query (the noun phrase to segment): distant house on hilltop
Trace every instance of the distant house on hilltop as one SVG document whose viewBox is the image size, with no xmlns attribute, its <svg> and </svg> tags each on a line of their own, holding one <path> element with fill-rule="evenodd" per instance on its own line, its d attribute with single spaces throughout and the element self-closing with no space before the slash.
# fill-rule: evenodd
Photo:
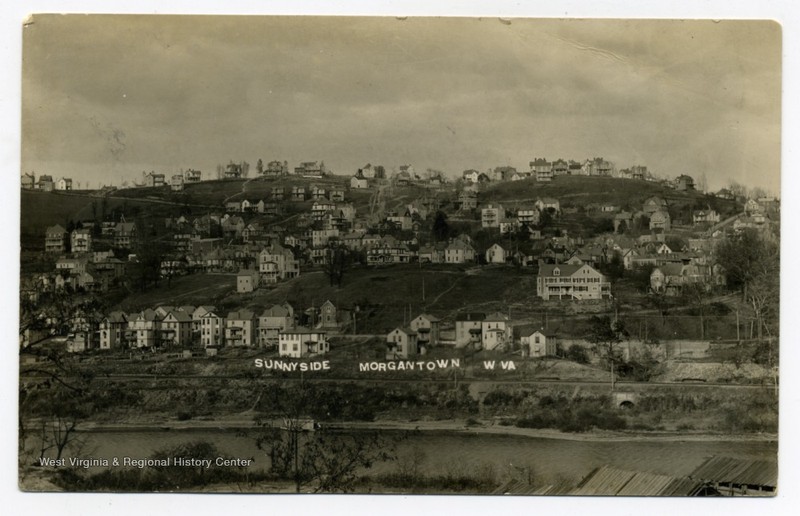
<svg viewBox="0 0 800 516">
<path fill-rule="evenodd" d="M 49 192 L 53 191 L 55 186 L 51 175 L 43 175 L 39 177 L 38 185 L 38 189 L 42 191 Z"/>
<path fill-rule="evenodd" d="M 184 186 L 184 176 L 179 174 L 171 176 L 170 188 L 171 186 L 171 191 L 182 191 Z"/>
<path fill-rule="evenodd" d="M 24 189 L 35 189 L 35 175 L 32 173 L 24 173 L 21 177 L 21 187 Z"/>
<path fill-rule="evenodd" d="M 262 172 L 263 176 L 279 176 L 288 175 L 289 172 L 288 161 L 282 161 L 274 160 L 269 162 Z"/>
<path fill-rule="evenodd" d="M 357 174 L 352 176 L 350 180 L 350 189 L 365 189 L 369 187 L 368 180 L 364 177 Z"/>
<path fill-rule="evenodd" d="M 185 182 L 189 183 L 193 183 L 200 182 L 202 173 L 198 170 L 190 169 L 185 172 L 184 177 Z"/>
<path fill-rule="evenodd" d="M 531 174 L 540 182 L 550 182 L 553 177 L 552 163 L 543 158 L 536 158 L 529 163 Z"/>
<path fill-rule="evenodd" d="M 55 189 L 61 191 L 71 191 L 73 188 L 73 182 L 71 178 L 60 178 L 55 184 Z"/>
<path fill-rule="evenodd" d="M 303 162 L 297 167 L 295 167 L 294 172 L 296 175 L 300 175 L 306 177 L 313 177 L 318 178 L 324 176 L 326 173 L 326 169 L 323 161 L 313 161 L 309 162 Z"/>
<path fill-rule="evenodd" d="M 681 175 L 676 178 L 675 183 L 676 190 L 681 191 L 695 191 L 695 184 L 693 178 L 687 175 Z"/>
<path fill-rule="evenodd" d="M 160 187 L 165 185 L 165 174 L 158 174 L 152 171 L 145 176 L 145 186 L 150 187 Z"/>
</svg>

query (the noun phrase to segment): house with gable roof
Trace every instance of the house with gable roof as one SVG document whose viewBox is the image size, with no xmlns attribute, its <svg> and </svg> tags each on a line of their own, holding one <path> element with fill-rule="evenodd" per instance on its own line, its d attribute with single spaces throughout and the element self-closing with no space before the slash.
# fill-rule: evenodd
<svg viewBox="0 0 800 516">
<path fill-rule="evenodd" d="M 490 247 L 486 250 L 485 254 L 486 262 L 490 264 L 505 264 L 509 257 L 509 252 L 497 243 L 495 243 Z"/>
<path fill-rule="evenodd" d="M 54 190 L 55 184 L 51 175 L 40 175 L 37 185 L 39 190 L 47 192 L 51 192 Z"/>
<path fill-rule="evenodd" d="M 445 263 L 452 264 L 462 264 L 475 261 L 475 251 L 472 245 L 459 239 L 453 239 L 445 249 Z"/>
<path fill-rule="evenodd" d="M 278 281 L 297 277 L 300 273 L 299 260 L 295 259 L 293 252 L 277 243 L 273 244 L 262 250 L 259 256 L 259 270 L 265 283 L 275 283 Z"/>
<path fill-rule="evenodd" d="M 27 189 L 31 190 L 35 188 L 36 181 L 35 174 L 31 173 L 24 173 L 21 177 L 21 186 L 23 189 Z"/>
<path fill-rule="evenodd" d="M 56 181 L 55 185 L 55 189 L 59 191 L 71 191 L 73 188 L 73 182 L 71 178 L 63 178 L 63 177 Z"/>
<path fill-rule="evenodd" d="M 419 352 L 418 346 L 417 333 L 409 328 L 398 327 L 387 334 L 386 341 L 387 350 L 386 351 L 386 360 L 405 360 L 417 356 Z"/>
<path fill-rule="evenodd" d="M 288 330 L 292 330 L 295 326 L 294 317 L 294 309 L 290 304 L 286 303 L 282 305 L 274 305 L 266 310 L 259 316 L 258 327 L 258 341 L 260 346 L 265 347 L 277 346 L 279 342 L 279 337 L 280 333 Z"/>
<path fill-rule="evenodd" d="M 666 211 L 668 206 L 666 201 L 662 198 L 658 196 L 652 196 L 645 200 L 643 204 L 642 211 L 649 216 L 658 211 Z"/>
<path fill-rule="evenodd" d="M 513 328 L 510 324 L 507 316 L 499 312 L 495 312 L 486 316 L 481 322 L 481 345 L 484 350 L 505 350 L 513 343 Z"/>
<path fill-rule="evenodd" d="M 201 345 L 205 348 L 213 348 L 222 347 L 224 343 L 225 325 L 226 327 L 225 318 L 220 315 L 212 307 L 208 307 L 212 309 L 205 311 L 200 316 L 200 339 Z"/>
<path fill-rule="evenodd" d="M 191 345 L 193 321 L 190 313 L 182 310 L 172 310 L 161 320 L 160 337 L 160 344 L 172 347 L 182 347 Z"/>
<path fill-rule="evenodd" d="M 128 318 L 128 329 L 134 332 L 135 346 L 138 348 L 154 348 L 157 344 L 157 339 L 161 318 L 154 310 L 148 308 L 135 315 Z"/>
<path fill-rule="evenodd" d="M 125 342 L 125 334 L 128 323 L 128 317 L 124 312 L 118 311 L 113 311 L 101 320 L 99 327 L 99 335 L 100 349 L 103 350 L 115 349 L 122 346 Z"/>
<path fill-rule="evenodd" d="M 474 349 L 479 348 L 482 341 L 481 333 L 482 331 L 482 322 L 487 316 L 483 313 L 462 313 L 456 316 L 455 325 L 455 333 L 456 347 L 463 347 L 468 346 Z"/>
<path fill-rule="evenodd" d="M 440 324 L 440 319 L 430 314 L 421 314 L 410 322 L 409 327 L 411 330 L 417 333 L 417 341 L 419 346 L 427 348 L 436 346 L 439 342 Z"/>
<path fill-rule="evenodd" d="M 542 329 L 534 329 L 524 332 L 521 336 L 521 344 L 524 352 L 531 358 L 543 358 L 547 356 L 555 356 L 557 349 L 557 334 L 553 331 Z"/>
</svg>

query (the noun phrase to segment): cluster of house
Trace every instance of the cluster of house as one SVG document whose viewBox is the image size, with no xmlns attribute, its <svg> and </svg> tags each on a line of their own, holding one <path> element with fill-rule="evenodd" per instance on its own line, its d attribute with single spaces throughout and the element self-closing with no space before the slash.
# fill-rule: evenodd
<svg viewBox="0 0 800 516">
<path fill-rule="evenodd" d="M 642 180 L 653 182 L 659 181 L 655 176 L 649 172 L 646 166 L 636 165 L 618 171 L 614 164 L 600 157 L 580 161 L 557 159 L 551 162 L 545 158 L 535 158 L 529 162 L 529 171 L 519 171 L 515 168 L 510 166 L 500 166 L 483 173 L 473 169 L 462 171 L 462 178 L 465 182 L 475 184 L 488 182 L 517 181 L 531 178 L 539 182 L 550 182 L 557 176 L 598 176 Z M 680 175 L 673 181 L 660 181 L 670 187 L 681 191 L 694 190 L 695 186 L 692 177 L 685 175 Z"/>
<path fill-rule="evenodd" d="M 191 169 L 179 174 L 173 174 L 170 179 L 169 186 L 172 191 L 182 191 L 185 184 L 197 183 L 201 181 L 202 172 L 198 170 Z M 167 185 L 166 179 L 166 175 L 162 173 L 157 173 L 152 171 L 144 176 L 144 182 L 143 186 L 150 187 L 161 187 Z"/>
<path fill-rule="evenodd" d="M 555 332 L 521 325 L 515 326 L 508 316 L 499 312 L 489 314 L 481 313 L 463 313 L 456 316 L 454 323 L 454 340 L 446 341 L 442 339 L 442 320 L 430 314 L 422 314 L 411 320 L 408 326 L 397 327 L 386 335 L 386 360 L 405 360 L 426 354 L 429 349 L 441 345 L 450 345 L 459 348 L 506 351 L 516 348 L 521 349 L 523 356 L 536 357 L 552 356 L 556 354 L 557 336 Z"/>
<path fill-rule="evenodd" d="M 207 355 L 215 355 L 222 347 L 237 347 L 275 349 L 280 357 L 307 358 L 330 353 L 329 337 L 343 331 L 351 321 L 352 311 L 336 307 L 329 299 L 319 307 L 312 307 L 299 314 L 289 303 L 276 304 L 258 313 L 245 309 L 222 313 L 213 306 L 159 306 L 129 313 L 115 311 L 104 315 L 82 316 L 74 318 L 66 344 L 67 352 L 81 352 L 93 349 L 106 350 L 187 350 L 197 346 L 203 348 Z M 455 317 L 453 340 L 444 340 L 441 328 L 443 321 L 430 314 L 420 314 L 406 326 L 396 328 L 386 334 L 386 360 L 405 360 L 426 354 L 429 349 L 442 345 L 464 348 L 505 351 L 520 348 L 524 356 L 541 357 L 556 355 L 556 332 L 515 324 L 506 314 L 464 313 Z"/>
<path fill-rule="evenodd" d="M 571 160 L 558 159 L 554 161 L 549 161 L 544 158 L 534 158 L 529 164 L 529 171 L 519 171 L 515 168 L 510 166 L 500 166 L 483 173 L 473 169 L 466 170 L 461 174 L 464 181 L 471 183 L 479 183 L 493 181 L 516 181 L 531 178 L 541 182 L 549 182 L 555 177 L 563 175 L 602 176 L 611 176 L 615 174 L 614 164 L 602 158 L 588 159 L 582 162 Z M 649 177 L 646 167 L 637 166 L 632 168 L 637 170 L 640 180 Z"/>
<path fill-rule="evenodd" d="M 38 190 L 48 192 L 56 190 L 57 191 L 71 191 L 73 188 L 73 179 L 63 177 L 54 181 L 52 175 L 40 175 L 37 182 L 37 180 L 34 173 L 24 173 L 21 177 L 21 188 L 29 190 Z"/>
<path fill-rule="evenodd" d="M 301 202 L 312 200 L 321 203 L 325 206 L 330 206 L 324 202 L 340 203 L 345 201 L 345 189 L 337 188 L 325 189 L 324 187 L 315 185 L 308 188 L 301 185 L 289 187 L 277 186 L 271 188 L 268 194 L 263 198 L 245 198 L 230 200 L 225 203 L 225 210 L 229 213 L 256 213 L 268 215 L 280 215 L 280 202 L 286 201 Z M 313 211 L 320 211 L 335 210 L 335 206 L 321 208 L 317 206 Z"/>
<path fill-rule="evenodd" d="M 26 280 L 28 284 L 23 286 L 31 295 L 70 287 L 87 291 L 104 291 L 109 289 L 116 279 L 124 276 L 126 272 L 126 262 L 116 258 L 112 250 L 94 251 L 93 244 L 95 228 L 93 223 L 88 223 L 83 227 L 75 229 L 69 232 L 59 224 L 47 228 L 45 234 L 45 252 L 61 254 L 56 262 L 54 272 L 38 274 Z M 103 223 L 100 232 L 111 240 L 115 247 L 129 249 L 134 245 L 136 238 L 136 227 L 134 223 L 121 222 L 117 223 Z"/>
<path fill-rule="evenodd" d="M 349 321 L 350 311 L 337 308 L 332 302 L 327 301 L 319 307 L 313 307 L 300 314 L 288 303 L 274 305 L 259 313 L 245 309 L 222 313 L 213 306 L 160 306 L 131 313 L 115 311 L 103 316 L 81 317 L 72 322 L 72 331 L 67 340 L 67 351 L 78 352 L 94 349 L 106 350 L 127 349 L 154 350 L 158 349 L 177 350 L 200 346 L 211 356 L 223 347 L 240 347 L 276 349 L 281 357 L 301 358 L 324 354 L 330 351 L 328 334 L 339 332 Z M 308 321 L 308 326 L 301 325 L 300 321 Z"/>
</svg>

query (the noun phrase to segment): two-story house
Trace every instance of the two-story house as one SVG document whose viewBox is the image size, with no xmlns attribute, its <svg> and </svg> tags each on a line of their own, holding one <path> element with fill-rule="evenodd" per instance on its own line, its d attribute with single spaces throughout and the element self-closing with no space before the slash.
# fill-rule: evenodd
<svg viewBox="0 0 800 516">
<path fill-rule="evenodd" d="M 408 328 L 399 327 L 388 333 L 386 340 L 387 349 L 386 354 L 386 359 L 391 360 L 408 359 L 417 356 L 419 352 L 416 332 Z"/>
<path fill-rule="evenodd" d="M 298 326 L 298 327 L 279 332 L 279 338 L 278 349 L 280 357 L 301 358 L 310 357 L 327 354 L 330 350 L 330 345 L 327 339 L 327 335 L 325 331 Z"/>
</svg>

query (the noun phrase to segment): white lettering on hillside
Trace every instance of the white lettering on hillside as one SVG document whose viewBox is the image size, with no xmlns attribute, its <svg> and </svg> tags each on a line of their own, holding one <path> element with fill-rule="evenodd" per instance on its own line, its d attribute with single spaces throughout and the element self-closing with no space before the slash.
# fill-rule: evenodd
<svg viewBox="0 0 800 516">
<path fill-rule="evenodd" d="M 516 364 L 512 361 L 500 361 L 499 364 L 501 369 L 506 370 L 516 370 Z M 496 361 L 483 361 L 483 365 L 485 370 L 494 370 L 497 363 Z"/>
<path fill-rule="evenodd" d="M 293 362 L 280 360 L 256 358 L 255 361 L 255 367 L 270 370 L 292 372 L 298 371 L 302 372 L 330 370 L 330 365 L 329 361 L 300 362 Z"/>
<path fill-rule="evenodd" d="M 437 369 L 460 368 L 460 359 L 439 359 L 430 361 L 407 361 L 371 362 L 359 362 L 359 372 L 376 372 L 399 371 L 413 370 L 424 371 L 432 371 Z"/>
</svg>

